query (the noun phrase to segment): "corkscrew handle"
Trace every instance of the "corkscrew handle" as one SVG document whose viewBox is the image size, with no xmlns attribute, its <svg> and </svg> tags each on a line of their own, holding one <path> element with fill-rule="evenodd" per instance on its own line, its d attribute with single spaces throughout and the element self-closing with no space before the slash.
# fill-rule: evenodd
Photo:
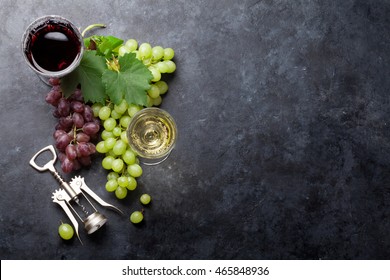
<svg viewBox="0 0 390 280">
<path fill-rule="evenodd" d="M 63 180 L 60 175 L 56 170 L 54 166 L 55 163 L 57 158 L 57 155 L 53 146 L 54 145 L 50 145 L 43 148 L 35 154 L 29 162 L 32 167 L 41 172 L 46 171 L 50 171 L 61 186 L 62 188 L 66 190 L 72 199 L 76 197 L 80 192 L 75 191 L 74 189 L 70 187 L 68 183 Z M 52 154 L 53 158 L 47 162 L 44 166 L 39 166 L 36 162 L 36 160 L 38 156 L 46 151 L 50 151 Z"/>
<path fill-rule="evenodd" d="M 35 154 L 29 162 L 32 167 L 41 172 L 46 171 L 48 170 L 52 172 L 56 172 L 54 167 L 57 157 L 54 147 L 51 145 L 50 145 L 43 148 Z M 38 156 L 46 151 L 50 151 L 54 157 L 49 161 L 43 166 L 39 166 L 36 162 L 36 159 Z"/>
</svg>

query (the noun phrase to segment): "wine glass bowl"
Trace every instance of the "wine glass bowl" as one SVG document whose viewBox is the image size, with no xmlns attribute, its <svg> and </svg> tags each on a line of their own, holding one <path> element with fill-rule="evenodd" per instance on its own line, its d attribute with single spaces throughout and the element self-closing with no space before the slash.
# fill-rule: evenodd
<svg viewBox="0 0 390 280">
<path fill-rule="evenodd" d="M 70 21 L 58 15 L 47 15 L 34 20 L 26 29 L 22 37 L 22 52 L 25 60 L 29 67 L 47 84 L 50 78 L 60 78 L 72 72 L 80 63 L 84 49 L 83 38 L 77 27 Z"/>
</svg>

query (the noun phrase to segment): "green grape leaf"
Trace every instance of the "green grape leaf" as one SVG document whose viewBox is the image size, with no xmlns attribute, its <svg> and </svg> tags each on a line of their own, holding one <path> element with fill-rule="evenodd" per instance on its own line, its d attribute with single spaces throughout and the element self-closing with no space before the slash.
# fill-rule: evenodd
<svg viewBox="0 0 390 280">
<path fill-rule="evenodd" d="M 102 56 L 104 56 L 107 58 L 111 58 L 112 55 L 114 50 L 123 43 L 123 40 L 112 36 L 104 36 L 100 44 L 98 44 L 98 50 Z"/>
<path fill-rule="evenodd" d="M 105 86 L 106 93 L 110 99 L 115 104 L 119 104 L 123 98 L 126 100 L 128 104 L 133 104 L 147 106 L 147 96 L 146 92 L 150 87 L 150 83 L 153 76 L 149 70 L 142 62 L 137 59 L 135 53 L 128 53 L 118 59 L 119 67 L 119 71 L 115 71 L 108 69 L 105 70 L 102 75 L 102 81 Z"/>
<path fill-rule="evenodd" d="M 69 97 L 74 91 L 80 83 L 85 103 L 86 102 L 90 101 L 96 103 L 97 102 L 104 103 L 106 99 L 105 89 L 102 83 L 102 74 L 107 68 L 104 57 L 96 55 L 96 51 L 85 50 L 82 58 L 80 63 L 78 67 L 68 75 L 62 78 L 61 83 L 61 88 L 63 93 L 65 97 Z"/>
<path fill-rule="evenodd" d="M 96 50 L 97 50 L 97 55 L 103 56 L 108 59 L 110 59 L 111 58 L 113 54 L 117 56 L 119 47 L 123 44 L 123 40 L 115 37 L 113 36 L 104 36 L 94 35 L 92 36 L 84 39 L 84 45 L 85 45 L 87 49 Z"/>
</svg>

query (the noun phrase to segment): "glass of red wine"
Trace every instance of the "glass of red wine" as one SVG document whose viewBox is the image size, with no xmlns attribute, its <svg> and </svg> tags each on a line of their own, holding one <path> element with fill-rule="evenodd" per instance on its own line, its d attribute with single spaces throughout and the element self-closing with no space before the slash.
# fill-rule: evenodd
<svg viewBox="0 0 390 280">
<path fill-rule="evenodd" d="M 44 82 L 48 84 L 50 78 L 60 78 L 72 72 L 79 64 L 82 57 L 84 48 L 82 35 L 76 26 L 68 20 L 60 16 L 54 15 L 49 15 L 38 18 L 29 25 L 23 35 L 22 40 L 22 49 L 25 60 L 29 66 Z"/>
</svg>

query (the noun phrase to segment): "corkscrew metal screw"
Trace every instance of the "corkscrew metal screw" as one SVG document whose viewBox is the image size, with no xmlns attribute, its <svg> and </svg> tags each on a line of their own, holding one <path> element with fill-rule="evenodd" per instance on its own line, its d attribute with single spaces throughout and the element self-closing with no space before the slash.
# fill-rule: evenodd
<svg viewBox="0 0 390 280">
<path fill-rule="evenodd" d="M 53 146 L 51 145 L 45 147 L 36 153 L 29 162 L 32 167 L 41 172 L 48 171 L 52 174 L 59 183 L 62 188 L 54 191 L 52 198 L 54 203 L 59 204 L 69 218 L 73 225 L 77 236 L 81 243 L 82 242 L 78 232 L 78 223 L 75 216 L 83 223 L 86 231 L 90 234 L 96 231 L 106 223 L 107 219 L 103 214 L 99 213 L 92 203 L 88 196 L 93 199 L 102 206 L 116 211 L 121 214 L 124 214 L 120 209 L 104 201 L 89 188 L 81 176 L 77 176 L 72 179 L 69 184 L 61 178 L 60 174 L 56 170 L 54 166 L 57 159 L 57 155 Z M 37 157 L 46 151 L 50 151 L 54 157 L 43 166 L 39 166 L 36 162 Z M 92 213 L 91 215 L 86 206 L 81 203 L 81 199 L 85 199 L 89 204 Z M 79 207 L 79 211 L 75 210 Z"/>
</svg>

